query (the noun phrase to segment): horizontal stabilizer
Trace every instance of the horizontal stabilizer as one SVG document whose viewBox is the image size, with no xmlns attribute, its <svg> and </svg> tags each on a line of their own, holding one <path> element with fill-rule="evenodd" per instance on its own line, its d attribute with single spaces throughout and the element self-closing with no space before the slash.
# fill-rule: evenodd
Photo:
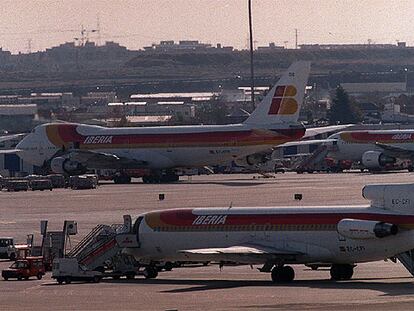
<svg viewBox="0 0 414 311">
<path fill-rule="evenodd" d="M 22 150 L 20 149 L 11 149 L 7 150 L 0 150 L 0 154 L 16 154 L 20 152 L 22 152 Z"/>
<path fill-rule="evenodd" d="M 18 138 L 26 136 L 28 134 L 12 134 L 14 135 L 1 136 L 0 138 L 0 142 L 8 141 L 9 140 L 18 139 Z"/>
</svg>

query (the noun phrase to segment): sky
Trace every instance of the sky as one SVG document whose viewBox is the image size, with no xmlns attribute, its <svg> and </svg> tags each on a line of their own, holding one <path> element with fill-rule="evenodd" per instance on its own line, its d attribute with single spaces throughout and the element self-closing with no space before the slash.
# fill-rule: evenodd
<svg viewBox="0 0 414 311">
<path fill-rule="evenodd" d="M 116 41 L 131 49 L 138 49 L 163 40 L 198 40 L 215 45 L 217 43 L 233 46 L 238 49 L 246 48 L 248 43 L 248 27 L 247 0 L 59 0 L 0 0 L 0 47 L 13 53 L 43 50 L 50 47 L 79 38 L 82 25 L 87 30 L 97 29 L 98 18 L 101 32 L 101 42 Z M 414 16 L 414 0 L 252 0 L 254 37 L 256 46 L 264 46 L 271 42 L 291 48 L 295 47 L 295 29 L 298 29 L 298 44 L 321 43 L 368 43 L 390 43 L 394 44 L 398 41 L 406 41 L 408 45 L 414 45 L 414 33 L 412 29 L 412 20 Z M 96 34 L 91 32 L 89 36 L 92 41 L 98 40 Z"/>
</svg>

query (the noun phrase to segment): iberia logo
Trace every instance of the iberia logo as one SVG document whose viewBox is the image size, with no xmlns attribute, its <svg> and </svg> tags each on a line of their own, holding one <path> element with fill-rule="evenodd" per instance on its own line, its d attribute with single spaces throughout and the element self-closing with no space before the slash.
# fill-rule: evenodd
<svg viewBox="0 0 414 311">
<path fill-rule="evenodd" d="M 297 93 L 297 89 L 292 85 L 285 86 L 279 86 L 277 87 L 273 96 L 270 108 L 268 114 L 271 115 L 290 115 L 295 114 L 298 110 L 298 104 L 294 97 L 295 97 Z"/>
</svg>

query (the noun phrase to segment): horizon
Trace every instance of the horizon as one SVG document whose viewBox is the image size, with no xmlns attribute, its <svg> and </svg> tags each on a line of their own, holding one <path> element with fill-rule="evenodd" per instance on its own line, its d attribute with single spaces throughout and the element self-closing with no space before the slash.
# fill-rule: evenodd
<svg viewBox="0 0 414 311">
<path fill-rule="evenodd" d="M 232 46 L 238 50 L 248 48 L 248 29 L 247 0 L 206 1 L 198 0 L 176 0 L 172 2 L 164 0 L 123 0 L 115 3 L 107 0 L 84 1 L 78 0 L 52 2 L 45 0 L 3 0 L 0 36 L 0 48 L 13 54 L 41 51 L 68 42 L 80 42 L 82 25 L 91 42 L 101 43 L 108 41 L 114 41 L 131 50 L 138 50 L 164 40 L 196 40 L 214 45 L 220 43 L 224 46 Z M 397 1 L 373 0 L 364 1 L 314 0 L 305 2 L 296 0 L 252 0 L 253 26 L 255 46 L 266 46 L 271 42 L 291 49 L 295 47 L 295 29 L 298 29 L 298 44 L 391 44 L 396 45 L 398 41 L 406 42 L 409 47 L 414 44 L 414 36 L 410 30 L 410 19 L 414 12 L 414 7 L 410 1 L 402 0 Z M 97 28 L 100 29 L 100 42 L 98 36 Z"/>
</svg>

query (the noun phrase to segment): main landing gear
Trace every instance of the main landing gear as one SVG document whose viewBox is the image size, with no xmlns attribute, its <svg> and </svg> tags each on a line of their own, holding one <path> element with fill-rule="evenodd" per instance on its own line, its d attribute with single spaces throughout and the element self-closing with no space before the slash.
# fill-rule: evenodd
<svg viewBox="0 0 414 311">
<path fill-rule="evenodd" d="M 158 271 L 156 267 L 154 266 L 149 266 L 144 269 L 143 274 L 146 279 L 153 279 L 157 277 L 158 275 Z"/>
<path fill-rule="evenodd" d="M 295 273 L 292 267 L 288 266 L 274 266 L 272 270 L 271 271 L 271 277 L 273 282 L 276 283 L 287 283 L 293 281 L 295 276 Z"/>
<path fill-rule="evenodd" d="M 131 183 L 131 177 L 126 175 L 118 175 L 120 176 L 115 176 L 113 179 L 115 184 L 127 184 Z"/>
<path fill-rule="evenodd" d="M 336 281 L 343 280 L 348 280 L 352 278 L 353 273 L 354 265 L 348 264 L 333 264 L 330 269 L 330 271 L 331 279 Z"/>
<path fill-rule="evenodd" d="M 179 181 L 179 176 L 172 171 L 168 171 L 164 172 L 151 172 L 150 175 L 146 175 L 142 177 L 143 182 L 146 183 L 152 184 L 157 183 L 168 183 L 175 182 Z"/>
<path fill-rule="evenodd" d="M 266 272 L 271 272 L 271 278 L 274 283 L 288 283 L 293 281 L 295 277 L 295 273 L 292 267 L 283 265 L 275 265 L 272 269 L 271 265 L 266 265 L 259 271 Z M 332 264 L 330 271 L 331 279 L 335 281 L 348 280 L 352 278 L 355 265 L 349 264 Z"/>
</svg>

